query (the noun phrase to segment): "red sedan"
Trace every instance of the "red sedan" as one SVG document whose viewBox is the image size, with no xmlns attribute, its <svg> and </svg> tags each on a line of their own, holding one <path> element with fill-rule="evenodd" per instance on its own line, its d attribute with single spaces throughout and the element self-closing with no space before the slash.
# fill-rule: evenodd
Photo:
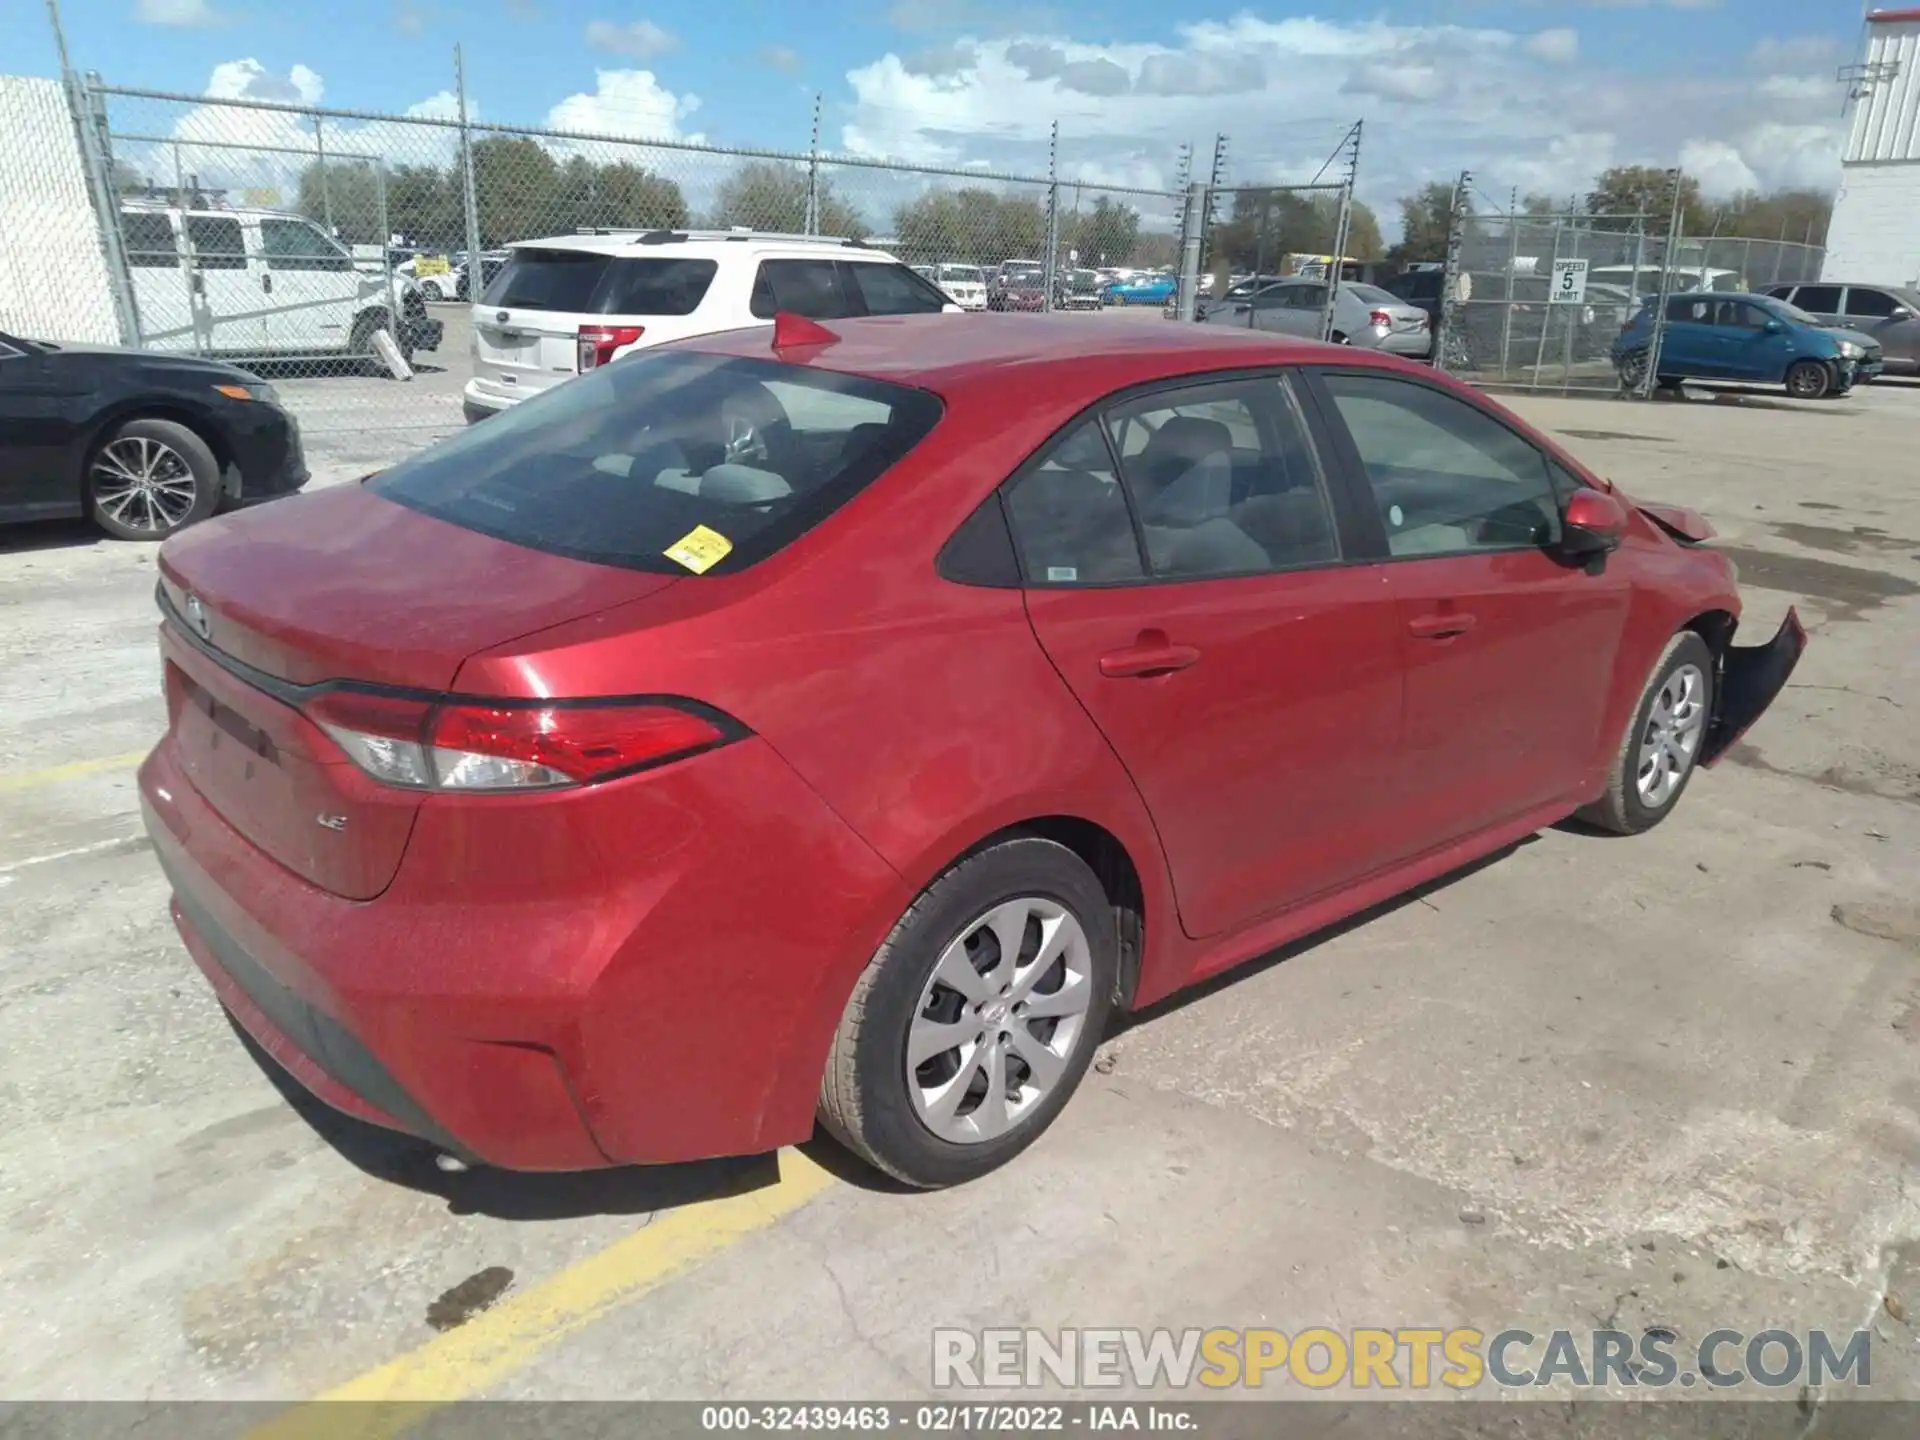
<svg viewBox="0 0 1920 1440">
<path fill-rule="evenodd" d="M 1766 646 L 1738 647 L 1735 575 L 1697 515 L 1633 501 L 1491 401 L 1427 369 L 1367 353 L 1206 326 L 1106 329 L 1041 317 L 966 328 L 912 316 L 817 324 L 782 315 L 776 325 L 668 346 L 587 374 L 367 480 L 191 528 L 162 549 L 159 606 L 170 729 L 140 772 L 146 815 L 185 944 L 239 1024 L 317 1096 L 471 1162 L 534 1170 L 687 1160 L 802 1141 L 819 1118 L 857 1154 L 914 1185 L 954 1184 L 1006 1162 L 1065 1105 L 1108 1021 L 1577 813 L 1621 833 L 1649 828 L 1782 687 L 1805 641 L 1792 616 Z"/>
</svg>

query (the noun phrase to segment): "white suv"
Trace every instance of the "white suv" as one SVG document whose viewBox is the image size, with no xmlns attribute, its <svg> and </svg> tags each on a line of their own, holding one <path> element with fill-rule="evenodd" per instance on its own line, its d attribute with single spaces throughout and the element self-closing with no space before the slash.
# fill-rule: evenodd
<svg viewBox="0 0 1920 1440">
<path fill-rule="evenodd" d="M 821 320 L 875 314 L 958 312 L 961 307 L 890 255 L 836 239 L 739 231 L 595 231 L 510 245 L 506 263 L 473 310 L 473 375 L 462 396 L 468 422 L 485 418 L 553 385 L 638 349 L 692 336 L 768 324 L 779 310 Z"/>
</svg>

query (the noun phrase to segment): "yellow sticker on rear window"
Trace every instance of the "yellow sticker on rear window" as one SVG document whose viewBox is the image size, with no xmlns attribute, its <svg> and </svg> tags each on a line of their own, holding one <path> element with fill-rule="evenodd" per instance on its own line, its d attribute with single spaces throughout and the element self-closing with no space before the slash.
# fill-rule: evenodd
<svg viewBox="0 0 1920 1440">
<path fill-rule="evenodd" d="M 730 553 L 734 544 L 722 534 L 700 524 L 662 553 L 695 574 L 704 573 Z"/>
</svg>

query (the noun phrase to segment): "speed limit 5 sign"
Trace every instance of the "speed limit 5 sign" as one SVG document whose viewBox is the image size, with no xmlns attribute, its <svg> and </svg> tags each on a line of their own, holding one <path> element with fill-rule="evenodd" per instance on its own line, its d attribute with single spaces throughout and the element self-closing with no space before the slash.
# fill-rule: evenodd
<svg viewBox="0 0 1920 1440">
<path fill-rule="evenodd" d="M 1552 261 L 1552 274 L 1550 296 L 1551 302 L 1578 304 L 1584 302 L 1589 261 L 1584 258 L 1556 260 Z"/>
</svg>

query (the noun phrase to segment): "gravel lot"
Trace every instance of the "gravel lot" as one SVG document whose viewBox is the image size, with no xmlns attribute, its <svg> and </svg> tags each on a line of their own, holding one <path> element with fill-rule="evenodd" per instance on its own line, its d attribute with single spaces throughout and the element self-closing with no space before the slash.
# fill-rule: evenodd
<svg viewBox="0 0 1920 1440">
<path fill-rule="evenodd" d="M 1699 507 L 1740 567 L 1752 640 L 1798 603 L 1813 640 L 1792 686 L 1726 765 L 1697 780 L 1673 821 L 1632 841 L 1557 830 L 1138 1020 L 1113 1038 L 1063 1121 L 1018 1165 L 956 1193 L 902 1196 L 847 1170 L 812 1201 L 490 1370 L 470 1372 L 470 1391 L 514 1397 L 912 1397 L 928 1394 L 933 1325 L 1410 1326 L 1670 1328 L 1687 1345 L 1714 1328 L 1872 1329 L 1874 1396 L 1920 1398 L 1920 497 L 1914 483 L 1920 387 L 1881 385 L 1824 405 L 1725 394 L 1652 404 L 1518 397 L 1510 403 L 1634 493 Z M 296 1398 L 322 1393 L 432 1342 L 464 1294 L 529 1291 L 701 1198 L 766 1178 L 770 1160 L 570 1178 L 441 1175 L 416 1148 L 287 1099 L 237 1043 L 166 919 L 166 891 L 137 823 L 132 767 L 163 727 L 152 635 L 153 551 L 59 524 L 0 535 L 0 652 L 11 700 L 0 720 L 0 1291 L 0 1398 Z M 412 382 L 310 379 L 282 385 L 306 416 L 318 484 L 345 480 L 392 454 L 386 407 L 459 396 L 466 336 L 450 322 L 445 368 Z M 1807 1422 L 1791 1390 L 1762 1426 L 1745 1434 L 1799 1433 Z"/>
</svg>

